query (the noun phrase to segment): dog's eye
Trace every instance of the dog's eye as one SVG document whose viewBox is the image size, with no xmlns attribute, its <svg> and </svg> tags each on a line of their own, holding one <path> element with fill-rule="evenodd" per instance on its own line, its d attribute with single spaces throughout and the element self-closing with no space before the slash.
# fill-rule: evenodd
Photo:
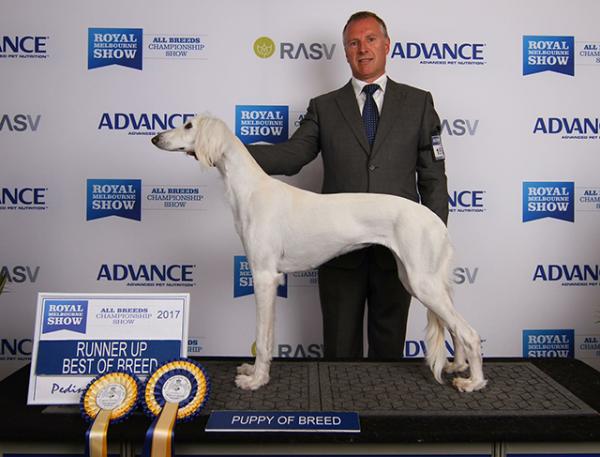
<svg viewBox="0 0 600 457">
<path fill-rule="evenodd" d="M 193 123 L 189 122 L 184 126 L 184 129 L 188 129 L 192 128 L 192 124 Z"/>
</svg>

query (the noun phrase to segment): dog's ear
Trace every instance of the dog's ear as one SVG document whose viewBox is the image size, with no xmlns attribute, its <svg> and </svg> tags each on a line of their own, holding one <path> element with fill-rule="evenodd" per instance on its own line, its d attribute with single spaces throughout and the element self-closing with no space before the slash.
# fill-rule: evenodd
<svg viewBox="0 0 600 457">
<path fill-rule="evenodd" d="M 206 167 L 211 167 L 215 166 L 215 162 L 222 156 L 225 145 L 226 139 L 221 122 L 217 119 L 204 117 L 199 119 L 196 125 L 195 147 L 194 150 L 196 157 L 201 164 Z"/>
</svg>

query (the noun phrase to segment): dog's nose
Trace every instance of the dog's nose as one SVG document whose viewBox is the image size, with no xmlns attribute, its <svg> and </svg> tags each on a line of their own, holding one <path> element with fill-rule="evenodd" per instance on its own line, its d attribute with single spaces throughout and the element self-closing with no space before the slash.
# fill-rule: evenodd
<svg viewBox="0 0 600 457">
<path fill-rule="evenodd" d="M 155 136 L 151 139 L 152 143 L 156 145 L 158 143 L 160 134 Z"/>
</svg>

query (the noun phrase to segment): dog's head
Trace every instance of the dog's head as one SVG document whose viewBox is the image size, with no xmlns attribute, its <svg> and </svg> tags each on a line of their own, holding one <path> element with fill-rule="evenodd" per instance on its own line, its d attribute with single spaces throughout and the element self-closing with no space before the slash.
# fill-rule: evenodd
<svg viewBox="0 0 600 457">
<path fill-rule="evenodd" d="M 182 153 L 195 158 L 203 165 L 207 167 L 215 166 L 216 161 L 222 156 L 225 147 L 228 131 L 223 122 L 218 119 L 205 116 L 196 116 L 181 126 L 174 129 L 165 131 L 158 134 L 151 139 L 152 143 L 159 148 L 171 152 Z"/>
</svg>

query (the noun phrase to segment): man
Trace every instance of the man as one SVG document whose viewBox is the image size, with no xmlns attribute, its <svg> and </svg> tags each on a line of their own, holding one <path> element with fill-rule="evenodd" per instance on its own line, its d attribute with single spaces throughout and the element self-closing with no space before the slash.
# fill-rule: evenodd
<svg viewBox="0 0 600 457">
<path fill-rule="evenodd" d="M 430 93 L 392 81 L 385 74 L 386 59 L 390 49 L 390 41 L 385 24 L 375 13 L 362 11 L 351 16 L 343 30 L 343 39 L 346 58 L 352 71 L 352 80 L 340 89 L 312 99 L 300 127 L 287 142 L 275 145 L 248 145 L 249 151 L 267 173 L 293 175 L 321 152 L 324 168 L 323 193 L 350 192 L 367 192 L 391 194 L 422 202 L 447 223 L 448 197 L 443 152 L 439 144 L 440 124 Z M 363 321 L 366 301 L 368 312 L 368 358 L 399 359 L 403 356 L 410 297 L 399 281 L 393 254 L 382 246 L 372 246 L 335 258 L 319 268 L 319 288 L 323 319 L 325 358 L 357 358 L 363 356 Z"/>
</svg>

